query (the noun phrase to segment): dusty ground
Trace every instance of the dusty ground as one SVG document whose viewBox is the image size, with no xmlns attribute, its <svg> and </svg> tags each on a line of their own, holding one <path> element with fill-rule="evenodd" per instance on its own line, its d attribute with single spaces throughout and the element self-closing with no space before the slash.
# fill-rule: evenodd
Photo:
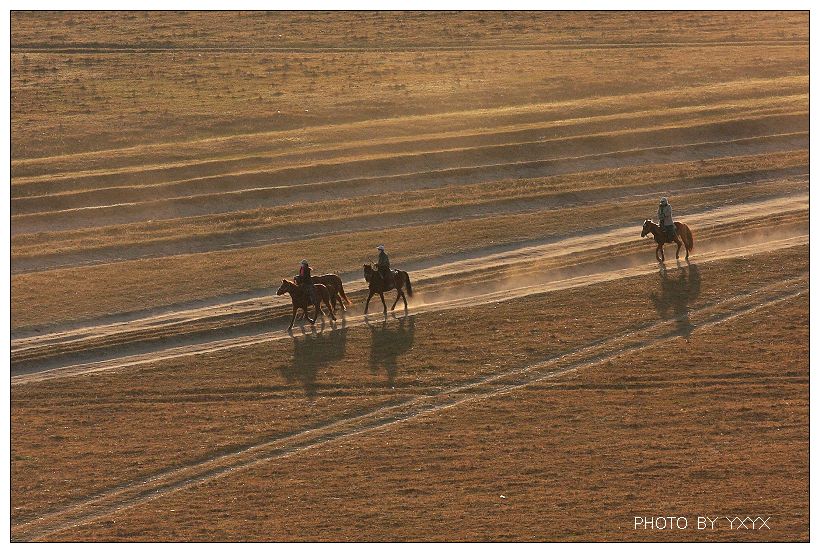
<svg viewBox="0 0 820 553">
<path fill-rule="evenodd" d="M 808 16 L 803 12 L 376 14 L 137 14 L 15 12 L 12 16 L 12 410 L 12 538 L 16 540 L 807 540 L 808 524 Z M 339 272 L 354 304 L 341 320 L 285 332 L 290 306 L 272 292 L 304 256 L 321 272 Z M 361 316 L 365 293 L 361 270 L 379 242 L 387 244 L 394 265 L 409 270 L 415 291 L 408 311 L 382 318 L 378 297 L 367 320 Z M 662 194 L 671 197 L 677 217 L 694 228 L 696 248 L 690 263 L 653 264 L 653 246 L 638 234 Z M 691 530 L 700 515 L 771 517 L 762 531 Z M 687 516 L 687 531 L 634 530 L 634 516 Z"/>
</svg>

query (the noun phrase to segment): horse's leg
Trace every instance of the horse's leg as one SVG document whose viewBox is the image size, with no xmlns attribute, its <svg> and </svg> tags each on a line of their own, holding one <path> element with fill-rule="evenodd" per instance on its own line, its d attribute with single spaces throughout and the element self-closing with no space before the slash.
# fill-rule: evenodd
<svg viewBox="0 0 820 553">
<path fill-rule="evenodd" d="M 292 319 L 288 328 L 288 330 L 291 330 L 295 319 L 298 308 L 294 303 L 293 308 Z"/>
<path fill-rule="evenodd" d="M 334 311 L 334 308 L 332 307 L 328 298 L 325 298 L 324 301 L 329 310 L 329 314 L 331 318 L 331 320 L 335 321 L 336 319 Z"/>
<path fill-rule="evenodd" d="M 663 257 L 662 259 L 663 253 L 663 244 L 658 244 L 657 248 L 656 249 L 656 258 L 658 262 L 663 262 Z"/>
<path fill-rule="evenodd" d="M 408 304 L 406 298 L 406 297 L 402 289 L 400 289 L 401 296 L 403 300 L 404 304 L 404 309 L 406 312 L 408 308 Z"/>
<path fill-rule="evenodd" d="M 401 292 L 400 288 L 397 288 L 397 295 L 393 305 L 391 307 L 391 311 L 393 311 L 401 296 Z"/>
<path fill-rule="evenodd" d="M 370 290 L 369 293 L 368 298 L 367 298 L 365 307 L 364 314 L 367 314 L 368 310 L 369 302 L 373 295 L 374 295 L 374 291 Z"/>
<path fill-rule="evenodd" d="M 383 304 L 383 312 L 386 314 L 387 311 L 386 302 L 385 303 L 383 292 L 379 292 L 380 297 Z"/>
<path fill-rule="evenodd" d="M 675 241 L 677 245 L 676 254 L 676 259 L 679 259 L 679 252 L 681 248 L 682 244 L 682 243 L 679 237 L 676 236 Z"/>
</svg>

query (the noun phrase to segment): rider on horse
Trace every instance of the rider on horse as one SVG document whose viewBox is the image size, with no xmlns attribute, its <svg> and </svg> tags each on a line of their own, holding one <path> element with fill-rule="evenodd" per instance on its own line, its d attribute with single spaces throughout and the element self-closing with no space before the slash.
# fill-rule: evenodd
<svg viewBox="0 0 820 553">
<path fill-rule="evenodd" d="M 306 259 L 303 259 L 301 262 L 297 279 L 297 282 L 302 289 L 303 293 L 306 293 L 313 304 L 317 303 L 317 299 L 315 289 L 314 290 L 311 274 L 311 269 Z"/>
<path fill-rule="evenodd" d="M 672 217 L 672 209 L 666 197 L 662 197 L 659 202 L 658 213 L 659 224 L 665 232 L 670 240 L 674 240 L 677 233 Z"/>
<path fill-rule="evenodd" d="M 392 281 L 391 276 L 389 256 L 385 252 L 385 246 L 381 245 L 376 248 L 379 250 L 379 255 L 376 267 L 382 279 L 386 286 L 390 285 Z"/>
</svg>

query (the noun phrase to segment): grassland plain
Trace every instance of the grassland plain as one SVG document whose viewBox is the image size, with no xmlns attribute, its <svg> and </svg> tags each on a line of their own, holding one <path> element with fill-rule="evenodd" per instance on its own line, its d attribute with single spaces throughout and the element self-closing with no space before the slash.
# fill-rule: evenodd
<svg viewBox="0 0 820 553">
<path fill-rule="evenodd" d="M 496 12 L 466 13 L 12 12 L 11 105 L 12 538 L 18 540 L 320 540 L 325 539 L 490 540 L 806 540 L 808 504 L 808 12 Z M 344 322 L 286 336 L 278 332 L 287 310 L 272 290 L 305 256 L 320 270 L 341 273 L 355 303 Z M 362 268 L 378 243 L 387 243 L 394 265 L 410 269 L 418 293 L 406 317 L 361 320 Z M 636 534 L 631 517 L 647 514 L 731 514 L 745 509 L 772 515 L 770 534 Z M 692 265 L 644 269 L 654 249 L 637 235 L 661 194 L 671 196 L 677 217 L 694 223 L 696 250 Z"/>
<path fill-rule="evenodd" d="M 577 350 L 625 332 L 646 332 L 647 323 L 667 320 L 679 342 L 685 342 L 701 321 L 688 314 L 721 302 L 722 298 L 742 295 L 798 277 L 806 287 L 806 248 L 694 266 L 649 280 L 639 277 L 586 288 L 581 299 L 574 289 L 457 311 L 412 316 L 408 319 L 325 332 L 294 339 L 292 348 L 283 348 L 274 343 L 190 358 L 14 389 L 12 421 L 21 434 L 13 443 L 13 500 L 22 506 L 15 511 L 15 520 L 27 521 L 37 514 L 116 487 L 121 482 L 139 482 L 174 466 L 196 464 L 215 454 L 241 451 L 249 446 L 350 417 L 486 376 Z M 491 351 L 471 347 L 472 343 L 494 343 Z M 369 359 L 369 370 L 362 367 L 362 360 Z"/>
<path fill-rule="evenodd" d="M 167 496 L 59 533 L 52 539 L 165 540 L 480 540 L 781 541 L 808 540 L 808 481 L 807 309 L 804 297 L 779 306 L 777 312 L 757 313 L 671 343 L 677 350 L 674 372 L 651 360 L 668 355 L 662 346 L 603 363 L 587 371 L 404 423 L 400 438 L 394 426 L 351 440 L 342 440 L 311 454 L 295 455 Z M 707 512 L 711 517 L 764 512 L 772 531 L 731 531 L 724 519 L 716 532 L 697 532 L 695 518 Z M 684 531 L 634 530 L 634 516 L 686 515 L 691 527 Z M 762 329 L 757 340 L 739 339 L 751 326 Z"/>
</svg>

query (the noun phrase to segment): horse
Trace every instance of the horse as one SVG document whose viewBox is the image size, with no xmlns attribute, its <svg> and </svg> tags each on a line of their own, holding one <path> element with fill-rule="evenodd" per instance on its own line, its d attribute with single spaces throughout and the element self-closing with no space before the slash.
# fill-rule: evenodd
<svg viewBox="0 0 820 553">
<path fill-rule="evenodd" d="M 293 314 L 288 330 L 291 330 L 296 316 L 297 310 L 301 308 L 304 312 L 306 317 L 311 324 L 314 324 L 320 313 L 324 314 L 321 307 L 322 300 L 328 308 L 331 319 L 336 320 L 333 309 L 330 304 L 330 295 L 327 287 L 322 284 L 314 284 L 314 288 L 316 292 L 315 315 L 313 319 L 309 319 L 308 308 L 310 300 L 309 295 L 293 282 L 283 279 L 282 284 L 277 291 L 278 297 L 288 292 L 291 296 L 293 310 Z"/>
<path fill-rule="evenodd" d="M 406 288 L 408 296 L 413 297 L 413 292 L 408 273 L 404 271 L 393 271 L 393 282 L 387 287 L 379 272 L 373 268 L 372 264 L 366 264 L 363 266 L 365 279 L 369 285 L 369 294 L 366 302 L 364 314 L 367 314 L 369 302 L 374 294 L 379 294 L 384 307 L 384 313 L 388 312 L 385 304 L 383 293 L 396 288 L 397 296 L 390 311 L 394 310 L 396 305 L 400 298 L 404 301 L 405 311 L 408 305 L 403 289 Z"/>
<path fill-rule="evenodd" d="M 676 255 L 676 259 L 679 258 L 679 253 L 682 244 L 685 248 L 686 252 L 685 260 L 689 260 L 689 253 L 694 250 L 693 235 L 690 229 L 685 223 L 679 222 L 674 223 L 677 233 L 673 239 L 670 239 L 665 231 L 657 224 L 650 220 L 645 220 L 643 226 L 641 237 L 645 237 L 649 233 L 653 234 L 654 238 L 657 243 L 656 254 L 656 259 L 660 262 L 664 262 L 665 258 L 662 246 L 666 243 L 677 243 Z"/>
<path fill-rule="evenodd" d="M 336 310 L 336 303 L 338 299 L 343 311 L 346 311 L 346 307 L 352 305 L 352 303 L 347 297 L 344 291 L 341 278 L 335 274 L 323 274 L 325 275 L 313 276 L 311 280 L 315 283 L 322 284 L 327 287 L 329 292 L 333 309 Z"/>
</svg>

